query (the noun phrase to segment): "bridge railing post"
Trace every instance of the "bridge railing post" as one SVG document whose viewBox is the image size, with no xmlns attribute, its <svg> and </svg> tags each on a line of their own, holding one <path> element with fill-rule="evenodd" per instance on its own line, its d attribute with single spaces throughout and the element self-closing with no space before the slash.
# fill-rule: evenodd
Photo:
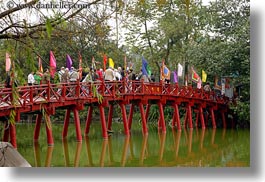
<svg viewBox="0 0 265 182">
<path fill-rule="evenodd" d="M 78 99 L 80 95 L 80 81 L 78 78 L 76 82 L 77 82 L 77 84 L 75 90 L 75 95 Z"/>
<path fill-rule="evenodd" d="M 31 104 L 33 104 L 33 87 L 31 85 L 29 92 L 30 105 Z M 24 101 L 24 103 L 25 103 L 25 102 Z"/>
<path fill-rule="evenodd" d="M 48 82 L 48 86 L 46 90 L 47 94 L 47 101 L 50 101 L 50 93 L 51 85 L 49 80 Z"/>
</svg>

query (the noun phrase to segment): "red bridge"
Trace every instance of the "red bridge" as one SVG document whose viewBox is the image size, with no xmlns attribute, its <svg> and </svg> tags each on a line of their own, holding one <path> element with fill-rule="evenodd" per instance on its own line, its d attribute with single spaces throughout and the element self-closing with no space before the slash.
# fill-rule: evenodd
<svg viewBox="0 0 265 182">
<path fill-rule="evenodd" d="M 2 141 L 10 141 L 14 147 L 17 147 L 16 140 L 16 131 L 15 124 L 10 124 L 9 120 L 19 122 L 21 113 L 37 112 L 34 134 L 34 140 L 38 140 L 41 126 L 42 117 L 44 117 L 46 127 L 47 141 L 49 145 L 53 145 L 52 126 L 50 119 L 50 115 L 54 115 L 57 108 L 65 108 L 66 110 L 62 135 L 64 139 L 67 135 L 70 115 L 70 111 L 74 113 L 74 119 L 77 141 L 82 141 L 82 135 L 79 116 L 79 110 L 83 110 L 85 105 L 88 105 L 88 112 L 84 132 L 86 136 L 89 132 L 90 126 L 92 119 L 93 108 L 98 106 L 100 113 L 100 117 L 102 129 L 102 137 L 108 139 L 108 130 L 111 130 L 112 122 L 113 108 L 114 104 L 118 104 L 121 109 L 125 135 L 129 136 L 132 123 L 134 108 L 138 106 L 141 114 L 142 128 L 143 134 L 148 134 L 147 122 L 150 106 L 154 104 L 158 105 L 160 115 L 158 123 L 159 131 L 166 132 L 166 123 L 164 117 L 164 107 L 169 106 L 173 107 L 174 111 L 172 118 L 172 126 L 180 130 L 182 128 L 180 120 L 179 107 L 183 107 L 186 111 L 184 123 L 184 127 L 193 128 L 193 125 L 205 128 L 205 118 L 208 122 L 208 117 L 204 118 L 203 109 L 209 111 L 212 123 L 212 127 L 216 128 L 215 112 L 221 114 L 223 127 L 226 127 L 226 118 L 228 110 L 228 99 L 213 92 L 207 93 L 200 89 L 195 89 L 186 86 L 180 87 L 176 84 L 154 83 L 147 83 L 136 81 L 128 81 L 116 82 L 103 82 L 85 83 L 81 82 L 62 84 L 45 84 L 34 86 L 22 86 L 15 88 L 0 88 L 0 118 L 6 122 Z M 127 118 L 126 105 L 130 105 L 130 111 Z M 192 115 L 193 111 L 196 115 L 196 120 L 193 124 Z M 106 123 L 105 110 L 108 106 L 108 117 Z"/>
</svg>

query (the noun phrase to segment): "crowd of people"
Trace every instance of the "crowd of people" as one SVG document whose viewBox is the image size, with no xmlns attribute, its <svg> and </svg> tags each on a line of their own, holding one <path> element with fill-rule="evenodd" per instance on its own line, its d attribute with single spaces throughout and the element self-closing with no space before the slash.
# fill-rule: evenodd
<svg viewBox="0 0 265 182">
<path fill-rule="evenodd" d="M 134 69 L 129 69 L 125 70 L 124 68 L 120 67 L 116 69 L 111 67 L 107 68 L 104 72 L 102 68 L 97 69 L 91 68 L 87 71 L 83 71 L 81 76 L 79 73 L 79 70 L 72 67 L 71 67 L 70 71 L 68 68 L 62 67 L 61 68 L 58 72 L 57 72 L 59 80 L 60 83 L 64 83 L 80 81 L 84 82 L 105 81 L 121 81 L 125 79 L 128 80 L 139 80 L 140 82 L 141 78 L 144 82 L 155 82 L 155 78 L 153 74 L 150 77 L 143 74 L 142 70 L 137 74 L 132 70 Z M 48 68 L 43 74 L 39 71 L 33 72 L 33 71 L 28 74 L 28 80 L 27 82 L 29 86 L 43 84 L 45 84 L 51 81 L 51 77 Z"/>
<path fill-rule="evenodd" d="M 117 69 L 110 67 L 108 67 L 105 71 L 101 68 L 97 69 L 92 68 L 92 67 L 88 70 L 84 71 L 83 69 L 82 75 L 80 74 L 78 69 L 73 68 L 72 66 L 70 70 L 68 68 L 62 67 L 61 68 L 61 69 L 57 72 L 60 84 L 61 83 L 66 83 L 79 81 L 84 82 L 106 81 L 117 81 L 130 80 L 148 82 L 156 82 L 155 75 L 152 73 L 150 76 L 144 75 L 141 69 L 139 73 L 135 73 L 133 69 L 126 69 L 126 70 L 122 67 L 118 67 Z M 49 69 L 45 69 L 47 70 L 43 74 L 39 71 L 29 73 L 28 78 L 28 82 L 27 82 L 29 86 L 43 84 L 47 84 L 50 80 L 51 82 L 51 77 L 49 71 Z M 208 81 L 204 87 L 203 86 L 204 91 L 209 92 L 212 90 Z M 168 83 L 168 80 L 163 80 L 167 83 Z"/>
</svg>

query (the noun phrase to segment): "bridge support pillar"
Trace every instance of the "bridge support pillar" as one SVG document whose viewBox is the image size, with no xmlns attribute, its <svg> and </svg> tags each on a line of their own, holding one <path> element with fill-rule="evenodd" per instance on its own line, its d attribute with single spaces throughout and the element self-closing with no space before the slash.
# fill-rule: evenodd
<svg viewBox="0 0 265 182">
<path fill-rule="evenodd" d="M 196 115 L 196 118 L 195 125 L 197 129 L 199 125 L 198 126 L 199 118 L 200 114 L 199 111 L 195 111 Z"/>
<path fill-rule="evenodd" d="M 188 118 L 188 111 L 186 107 L 186 111 L 184 121 L 184 127 L 186 130 Z"/>
<path fill-rule="evenodd" d="M 94 106 L 89 106 L 88 111 L 86 122 L 85 129 L 85 135 L 88 135 L 89 132 L 92 119 L 93 107 Z"/>
<path fill-rule="evenodd" d="M 9 130 L 10 125 L 9 127 L 10 123 L 7 121 L 5 121 L 4 132 L 3 136 L 3 140 L 4 142 L 8 142 L 9 141 L 10 129 Z"/>
<path fill-rule="evenodd" d="M 16 134 L 16 129 L 15 122 L 14 124 L 10 124 L 10 142 L 13 146 L 16 150 L 17 149 Z"/>
<path fill-rule="evenodd" d="M 160 118 L 159 124 L 160 123 L 162 128 L 162 132 L 166 132 L 166 128 L 165 124 L 164 113 L 163 106 L 161 102 L 159 102 L 158 104 L 159 108 Z"/>
<path fill-rule="evenodd" d="M 63 139 L 67 137 L 68 131 L 69 122 L 70 118 L 70 114 L 71 110 L 69 109 L 67 109 L 65 114 L 64 123 L 63 129 L 62 136 Z"/>
<path fill-rule="evenodd" d="M 50 119 L 50 115 L 47 114 L 46 119 L 48 120 L 45 122 L 46 128 L 47 142 L 49 146 L 55 145 L 54 144 L 54 142 L 52 132 L 52 125 Z"/>
<path fill-rule="evenodd" d="M 63 139 L 67 137 L 69 124 L 70 116 L 70 112 L 73 111 L 74 115 L 74 120 L 76 132 L 76 138 L 78 142 L 81 142 L 82 141 L 82 137 L 80 123 L 79 115 L 78 110 L 75 106 L 73 109 L 67 109 L 65 114 L 64 125 L 62 135 Z"/>
<path fill-rule="evenodd" d="M 189 127 L 190 129 L 193 128 L 192 119 L 192 112 L 191 107 L 189 104 L 187 109 L 189 109 L 187 111 L 188 115 Z"/>
<path fill-rule="evenodd" d="M 38 141 L 39 137 L 40 130 L 42 118 L 42 114 L 37 114 L 35 127 L 34 130 L 34 141 Z"/>
<path fill-rule="evenodd" d="M 145 115 L 146 119 L 146 122 L 148 122 L 148 118 L 151 105 L 149 104 L 147 104 L 146 109 Z"/>
<path fill-rule="evenodd" d="M 47 141 L 48 145 L 50 145 L 50 146 L 54 145 L 53 137 L 52 132 L 52 125 L 50 119 L 50 115 L 46 113 L 47 114 L 45 124 L 46 129 Z M 38 114 L 36 120 L 36 122 L 34 130 L 34 141 L 38 141 L 39 137 L 40 130 L 42 118 L 43 116 L 42 114 Z"/>
<path fill-rule="evenodd" d="M 10 142 L 16 150 L 17 147 L 16 136 L 16 129 L 15 124 L 12 124 L 7 121 L 5 121 L 4 132 L 2 140 L 5 142 L 9 142 L 9 140 L 10 138 Z"/>
<path fill-rule="evenodd" d="M 223 111 L 221 111 L 222 120 L 223 126 L 223 128 L 226 128 L 227 127 L 226 123 L 225 112 Z"/>
<path fill-rule="evenodd" d="M 126 109 L 124 104 L 122 102 L 120 105 L 122 113 L 123 120 L 124 128 L 125 135 L 129 136 L 130 135 L 127 121 Z"/>
<path fill-rule="evenodd" d="M 210 109 L 212 122 L 212 126 L 215 130 L 216 127 L 216 124 L 214 111 L 212 107 Z"/>
<path fill-rule="evenodd" d="M 129 129 L 131 129 L 132 121 L 134 109 L 135 105 L 133 104 L 131 104 L 129 115 L 128 120 L 128 125 Z"/>
<path fill-rule="evenodd" d="M 205 125 L 203 111 L 202 106 L 199 106 L 199 113 L 198 114 L 200 115 L 201 127 L 203 129 L 205 129 Z"/>
<path fill-rule="evenodd" d="M 105 108 L 101 105 L 99 105 L 100 115 L 101 123 L 102 131 L 102 135 L 104 139 L 108 139 L 108 137 L 106 123 L 104 109 Z"/>
<path fill-rule="evenodd" d="M 173 105 L 174 110 L 173 123 L 172 122 L 173 127 L 177 127 L 178 130 L 181 130 L 181 126 L 179 112 L 178 105 L 176 104 Z"/>
<path fill-rule="evenodd" d="M 80 124 L 79 113 L 77 109 L 78 108 L 74 108 L 73 110 L 74 114 L 74 119 L 76 131 L 76 138 L 78 142 L 81 142 L 82 141 L 82 137 Z"/>
<path fill-rule="evenodd" d="M 112 124 L 113 110 L 113 104 L 110 104 L 109 106 L 108 119 L 108 128 L 106 129 L 111 130 L 112 128 Z"/>
<path fill-rule="evenodd" d="M 139 107 L 141 115 L 142 121 L 142 128 L 143 134 L 148 134 L 147 128 L 145 115 L 144 108 L 142 103 L 139 103 Z"/>
</svg>

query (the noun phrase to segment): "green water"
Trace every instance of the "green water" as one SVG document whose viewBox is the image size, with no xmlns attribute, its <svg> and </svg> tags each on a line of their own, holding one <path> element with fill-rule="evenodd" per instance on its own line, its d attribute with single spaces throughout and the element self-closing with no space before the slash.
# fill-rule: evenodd
<svg viewBox="0 0 265 182">
<path fill-rule="evenodd" d="M 47 146 L 45 128 L 43 124 L 42 127 L 39 141 L 34 143 L 33 138 L 34 124 L 17 124 L 17 138 L 18 150 L 27 161 L 34 167 L 177 167 L 250 167 L 250 130 L 213 129 L 209 128 L 203 130 L 199 129 L 176 131 L 168 127 L 166 134 L 158 133 L 156 126 L 149 125 L 148 135 L 143 136 L 141 130 L 141 126 L 137 125 L 132 129 L 130 137 L 126 137 L 123 133 L 123 125 L 120 123 L 113 123 L 113 127 L 114 133 L 110 136 L 108 140 L 103 140 L 101 133 L 101 126 L 97 123 L 92 123 L 89 135 L 88 137 L 84 137 L 82 142 L 76 142 L 74 125 L 70 123 L 67 140 L 62 140 L 61 136 L 63 124 L 53 124 L 54 147 Z M 85 126 L 81 125 L 82 131 L 84 131 Z"/>
</svg>

